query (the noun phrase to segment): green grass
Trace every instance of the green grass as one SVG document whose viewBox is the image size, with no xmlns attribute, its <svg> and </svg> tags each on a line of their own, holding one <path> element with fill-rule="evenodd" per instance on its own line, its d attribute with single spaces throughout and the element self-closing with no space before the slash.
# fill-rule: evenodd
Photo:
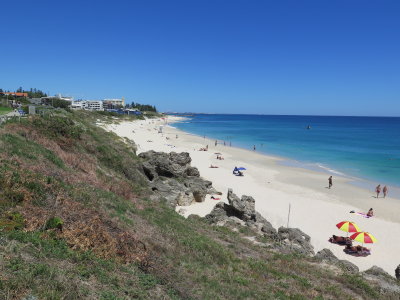
<svg viewBox="0 0 400 300">
<path fill-rule="evenodd" d="M 6 133 L 0 136 L 0 145 L 3 146 L 0 152 L 6 152 L 10 155 L 14 155 L 32 160 L 36 160 L 41 157 L 42 157 L 58 167 L 63 168 L 64 164 L 62 160 L 58 157 L 51 151 L 42 146 L 19 135 Z"/>
<path fill-rule="evenodd" d="M 8 107 L 4 107 L 0 106 L 0 115 L 6 114 L 13 111 L 13 109 Z"/>
</svg>

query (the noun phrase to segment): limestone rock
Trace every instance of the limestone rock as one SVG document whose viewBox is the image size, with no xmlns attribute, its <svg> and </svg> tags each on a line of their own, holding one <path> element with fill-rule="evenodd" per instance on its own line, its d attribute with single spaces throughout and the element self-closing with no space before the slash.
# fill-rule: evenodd
<svg viewBox="0 0 400 300">
<path fill-rule="evenodd" d="M 359 272 L 359 268 L 354 264 L 346 260 L 340 260 L 333 254 L 331 250 L 325 248 L 321 250 L 314 256 L 317 260 L 325 262 L 331 264 L 340 268 L 346 272 L 349 273 L 353 274 L 357 274 Z"/>
<path fill-rule="evenodd" d="M 376 276 L 382 276 L 391 277 L 390 274 L 385 271 L 381 268 L 377 266 L 374 265 L 369 269 L 363 272 L 365 274 Z"/>
<path fill-rule="evenodd" d="M 395 275 L 398 280 L 400 280 L 400 266 L 399 264 L 395 270 Z"/>
<path fill-rule="evenodd" d="M 318 260 L 328 262 L 335 263 L 339 260 L 338 259 L 333 253 L 330 249 L 325 248 L 316 253 L 315 258 Z"/>
<path fill-rule="evenodd" d="M 352 274 L 356 274 L 359 273 L 359 268 L 354 264 L 346 260 L 340 260 L 339 259 L 338 264 L 341 268 L 342 269 L 347 272 Z"/>
<path fill-rule="evenodd" d="M 310 237 L 299 229 L 297 228 L 290 228 L 280 227 L 278 230 L 278 236 L 282 242 L 283 246 L 282 250 L 289 250 L 289 252 L 293 251 L 298 252 L 305 255 L 314 255 L 313 247 L 310 242 Z"/>
<path fill-rule="evenodd" d="M 362 273 L 363 277 L 367 280 L 379 286 L 381 294 L 387 296 L 388 299 L 397 299 L 392 296 L 396 295 L 398 297 L 400 290 L 400 286 L 397 280 L 381 268 L 376 266 L 374 266 L 369 269 L 363 272 Z"/>
<path fill-rule="evenodd" d="M 255 220 L 255 200 L 250 196 L 242 196 L 242 198 L 241 199 L 233 193 L 232 189 L 227 190 L 229 191 L 227 196 L 229 204 L 237 211 L 237 214 L 239 218 L 245 221 L 250 220 Z"/>
<path fill-rule="evenodd" d="M 149 151 L 138 155 L 143 160 L 142 165 L 143 172 L 149 180 L 151 189 L 161 198 L 165 199 L 172 206 L 180 205 L 183 206 L 189 205 L 195 202 L 203 202 L 207 194 L 215 192 L 215 190 L 212 186 L 212 182 L 202 179 L 197 168 L 190 166 L 191 158 L 188 152 L 177 153 L 173 152 L 169 153 Z"/>
<path fill-rule="evenodd" d="M 222 202 L 218 203 L 206 218 L 211 224 L 225 225 L 230 219 L 234 224 L 248 227 L 256 233 L 262 235 L 272 236 L 278 234 L 271 224 L 257 212 L 255 210 L 255 200 L 249 196 L 243 196 L 240 198 L 233 193 L 232 189 L 228 189 L 227 197 L 229 204 L 226 204 Z"/>
</svg>

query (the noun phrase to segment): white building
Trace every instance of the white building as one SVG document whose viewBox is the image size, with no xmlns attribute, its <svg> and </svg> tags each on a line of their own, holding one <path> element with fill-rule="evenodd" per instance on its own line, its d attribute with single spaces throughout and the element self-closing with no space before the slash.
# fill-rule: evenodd
<svg viewBox="0 0 400 300">
<path fill-rule="evenodd" d="M 63 96 L 60 94 L 58 94 L 54 97 L 62 100 L 73 102 L 71 101 L 74 101 L 74 98 L 73 97 Z"/>
<path fill-rule="evenodd" d="M 122 99 L 103 99 L 104 106 L 110 106 L 108 105 L 115 106 L 120 106 L 124 107 L 125 105 L 124 97 L 120 98 Z"/>
<path fill-rule="evenodd" d="M 103 103 L 102 101 L 92 100 L 93 101 L 87 100 L 89 101 L 85 101 L 83 108 L 87 110 L 92 110 L 103 111 Z"/>
<path fill-rule="evenodd" d="M 103 111 L 103 102 L 98 100 L 81 100 L 79 101 L 72 101 L 71 106 L 72 109 L 79 109 L 90 110 Z"/>
</svg>

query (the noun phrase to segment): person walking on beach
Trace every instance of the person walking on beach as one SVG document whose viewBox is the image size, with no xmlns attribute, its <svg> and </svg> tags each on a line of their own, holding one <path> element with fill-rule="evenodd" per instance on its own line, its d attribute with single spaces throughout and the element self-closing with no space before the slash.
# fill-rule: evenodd
<svg viewBox="0 0 400 300">
<path fill-rule="evenodd" d="M 256 147 L 257 146 L 253 145 L 253 151 L 256 151 Z"/>
<path fill-rule="evenodd" d="M 218 143 L 216 139 L 215 144 L 216 147 Z"/>
<path fill-rule="evenodd" d="M 328 187 L 330 190 L 333 184 L 333 179 L 331 175 L 328 179 Z"/>
<path fill-rule="evenodd" d="M 388 190 L 387 186 L 385 185 L 383 188 L 383 192 L 384 198 L 387 196 Z"/>
<path fill-rule="evenodd" d="M 377 195 L 376 198 L 378 198 L 381 191 L 381 185 L 380 184 L 376 187 L 376 191 L 375 189 Z"/>
</svg>

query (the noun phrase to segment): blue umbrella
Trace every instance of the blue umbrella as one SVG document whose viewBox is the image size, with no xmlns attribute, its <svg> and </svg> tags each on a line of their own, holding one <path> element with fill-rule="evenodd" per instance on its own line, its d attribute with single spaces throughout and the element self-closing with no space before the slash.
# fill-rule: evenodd
<svg viewBox="0 0 400 300">
<path fill-rule="evenodd" d="M 247 169 L 243 167 L 239 167 L 239 168 L 236 169 L 238 170 L 245 170 Z"/>
</svg>

